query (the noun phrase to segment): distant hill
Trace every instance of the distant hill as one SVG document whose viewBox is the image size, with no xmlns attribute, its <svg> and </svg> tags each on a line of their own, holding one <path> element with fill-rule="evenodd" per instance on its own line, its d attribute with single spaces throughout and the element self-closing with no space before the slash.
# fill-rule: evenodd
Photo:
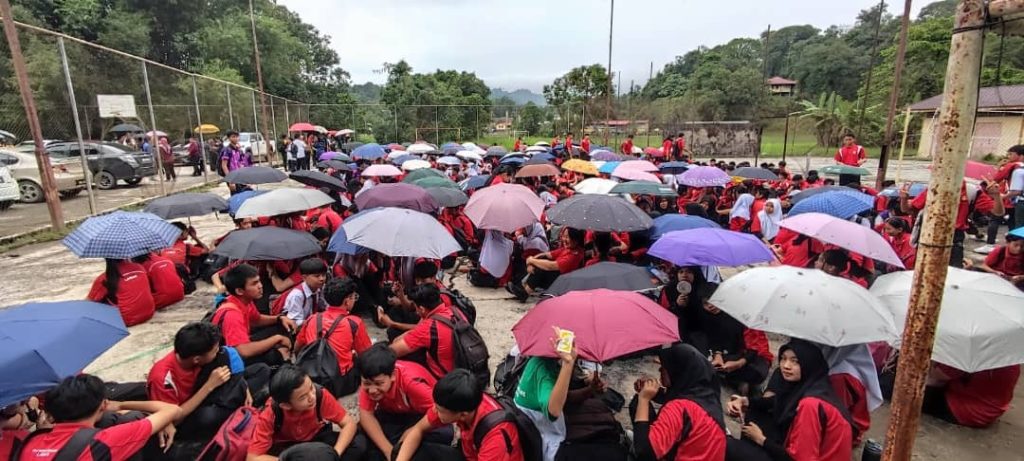
<svg viewBox="0 0 1024 461">
<path fill-rule="evenodd" d="M 535 93 L 529 90 L 523 89 L 519 89 L 509 92 L 500 88 L 491 88 L 491 99 L 498 99 L 503 97 L 507 97 L 513 100 L 517 104 L 522 105 L 532 101 L 535 105 L 542 106 L 546 105 L 546 101 L 543 95 Z"/>
</svg>

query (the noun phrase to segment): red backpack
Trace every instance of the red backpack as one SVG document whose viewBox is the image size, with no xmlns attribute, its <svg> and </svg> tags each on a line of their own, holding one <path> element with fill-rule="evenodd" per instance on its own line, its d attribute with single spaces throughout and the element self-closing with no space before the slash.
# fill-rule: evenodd
<svg viewBox="0 0 1024 461">
<path fill-rule="evenodd" d="M 244 461 L 257 424 L 258 414 L 254 407 L 244 406 L 239 408 L 225 421 L 209 443 L 198 456 L 197 461 Z"/>
<path fill-rule="evenodd" d="M 301 285 L 292 288 L 280 295 L 271 303 L 270 310 L 270 315 L 275 316 L 281 315 L 282 313 L 288 297 L 292 291 L 292 290 L 299 289 L 303 295 L 303 303 L 305 303 L 306 298 L 305 293 Z"/>
</svg>

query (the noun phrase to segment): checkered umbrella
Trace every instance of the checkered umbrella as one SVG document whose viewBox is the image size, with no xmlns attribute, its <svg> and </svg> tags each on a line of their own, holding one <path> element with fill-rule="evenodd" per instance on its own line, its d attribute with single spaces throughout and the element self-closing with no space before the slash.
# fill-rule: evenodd
<svg viewBox="0 0 1024 461">
<path fill-rule="evenodd" d="M 109 214 L 89 218 L 62 241 L 75 255 L 84 258 L 97 258 L 128 259 L 154 251 L 170 247 L 181 234 L 181 230 L 155 215 L 150 213 L 117 211 Z"/>
</svg>

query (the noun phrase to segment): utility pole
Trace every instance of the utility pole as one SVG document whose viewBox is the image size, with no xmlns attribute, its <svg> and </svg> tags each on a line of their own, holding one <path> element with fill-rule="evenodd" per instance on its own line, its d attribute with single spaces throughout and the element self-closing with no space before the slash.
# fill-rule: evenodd
<svg viewBox="0 0 1024 461">
<path fill-rule="evenodd" d="M 883 457 L 887 461 L 909 461 L 918 427 L 922 402 L 950 257 L 962 180 L 975 123 L 986 17 L 985 0 L 960 0 L 957 6 L 949 57 L 945 77 L 944 94 L 938 120 L 939 150 L 934 157 L 924 221 L 921 227 L 920 242 L 900 354 Z M 1017 10 L 1024 10 L 1024 3 L 1015 0 Z"/>
<path fill-rule="evenodd" d="M 765 36 L 764 47 L 763 70 L 762 86 L 764 90 L 765 94 L 770 96 L 770 88 L 767 84 L 768 77 L 769 63 L 769 46 L 771 31 L 771 26 L 769 23 Z"/>
<path fill-rule="evenodd" d="M 264 146 L 269 163 L 273 167 L 275 162 L 273 153 L 271 152 L 271 148 L 273 141 L 268 135 L 266 128 L 267 113 L 266 102 L 259 48 L 256 33 L 255 17 L 253 0 L 249 0 L 250 18 L 252 31 L 254 50 L 254 59 L 256 70 L 258 87 L 260 94 L 261 115 L 264 121 L 261 132 L 264 139 Z M 257 126 L 253 128 L 259 129 Z"/>
<path fill-rule="evenodd" d="M 870 94 L 872 83 L 872 76 L 875 65 L 875 57 L 878 53 L 879 37 L 882 18 L 885 10 L 885 0 L 881 0 L 879 4 L 879 9 L 874 36 L 872 44 L 872 49 L 869 58 L 869 67 L 866 78 L 865 85 L 865 89 L 860 106 L 860 113 L 857 122 L 856 134 L 860 134 L 865 114 L 867 104 L 867 100 Z"/>
<path fill-rule="evenodd" d="M 877 190 L 882 190 L 882 185 L 886 177 L 889 153 L 893 143 L 893 126 L 898 104 L 901 84 L 901 76 L 904 65 L 911 10 L 912 0 L 905 0 L 904 12 L 901 21 L 901 27 L 894 70 L 893 84 L 889 104 L 882 146 L 880 152 L 876 183 Z M 867 93 L 864 95 L 866 101 Z"/>
<path fill-rule="evenodd" d="M 608 47 L 608 67 L 607 71 L 608 75 L 606 105 L 606 129 L 603 143 L 608 146 L 609 137 L 611 129 L 612 105 L 612 49 L 613 39 L 614 17 L 614 0 L 610 0 L 610 21 Z"/>
<path fill-rule="evenodd" d="M 34 151 L 51 222 L 51 226 L 54 231 L 63 232 L 64 228 L 64 222 L 62 210 L 49 157 L 44 148 L 42 131 L 19 40 L 10 5 L 9 0 L 0 0 L 0 10 L 4 31 L 10 49 L 14 69 L 27 119 L 34 143 Z"/>
</svg>

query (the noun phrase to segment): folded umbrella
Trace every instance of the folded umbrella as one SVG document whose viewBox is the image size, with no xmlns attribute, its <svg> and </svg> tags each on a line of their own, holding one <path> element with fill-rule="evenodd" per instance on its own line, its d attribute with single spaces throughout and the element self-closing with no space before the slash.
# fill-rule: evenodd
<svg viewBox="0 0 1024 461">
<path fill-rule="evenodd" d="M 589 195 L 581 194 L 559 202 L 549 209 L 547 213 L 548 220 L 555 224 L 563 225 L 571 228 L 589 230 L 600 232 L 629 232 L 649 229 L 653 224 L 653 220 L 640 208 L 618 196 L 596 195 Z"/>
<path fill-rule="evenodd" d="M 555 337 L 554 327 L 574 332 L 578 356 L 589 361 L 603 362 L 635 352 L 679 341 L 678 319 L 669 311 L 643 295 L 626 291 L 616 291 L 605 289 L 597 289 L 585 291 L 577 291 L 542 301 L 525 314 L 522 319 L 513 326 L 512 332 L 523 356 L 557 357 L 551 340 Z"/>
<path fill-rule="evenodd" d="M 421 169 L 417 169 L 406 174 L 402 181 L 404 183 L 412 183 L 421 179 L 429 177 L 438 177 L 447 179 L 447 176 L 442 172 L 432 168 L 423 168 Z"/>
<path fill-rule="evenodd" d="M 276 189 L 265 194 L 250 198 L 243 203 L 235 214 L 235 219 L 250 217 L 269 217 L 305 211 L 334 203 L 334 199 L 320 190 L 304 188 L 286 188 L 282 189 Z"/>
<path fill-rule="evenodd" d="M 899 268 L 904 268 L 903 263 L 885 239 L 871 229 L 852 222 L 841 219 L 826 214 L 810 212 L 784 219 L 779 222 L 780 227 L 786 228 L 816 239 L 895 266 Z"/>
<path fill-rule="evenodd" d="M 289 174 L 290 178 L 302 184 L 319 188 L 327 188 L 336 191 L 342 192 L 347 190 L 345 183 L 339 179 L 319 171 L 305 170 L 300 170 Z"/>
<path fill-rule="evenodd" d="M 654 226 L 649 230 L 651 239 L 656 240 L 670 232 L 702 228 L 706 228 L 721 229 L 720 225 L 708 219 L 696 216 L 676 214 L 665 214 L 654 219 Z"/>
<path fill-rule="evenodd" d="M 833 175 L 854 175 L 863 176 L 870 175 L 870 171 L 864 168 L 846 165 L 829 165 L 821 168 L 819 171 L 824 174 Z"/>
<path fill-rule="evenodd" d="M 406 183 L 394 183 L 377 185 L 355 196 L 355 202 L 360 210 L 368 210 L 374 208 L 384 207 L 403 208 L 431 214 L 438 209 L 438 203 L 421 187 Z"/>
<path fill-rule="evenodd" d="M 267 193 L 270 190 L 248 190 L 232 195 L 228 200 L 228 213 L 233 217 L 235 216 L 238 210 L 244 202 L 253 197 Z"/>
<path fill-rule="evenodd" d="M 515 175 L 516 178 L 532 177 L 538 177 L 557 176 L 561 173 L 557 167 L 549 163 L 543 161 L 539 164 L 532 164 L 524 165 Z"/>
<path fill-rule="evenodd" d="M 678 266 L 737 266 L 774 261 L 774 255 L 760 239 L 751 235 L 718 228 L 703 227 L 686 230 L 673 231 L 663 234 L 650 248 L 648 254 L 670 262 Z"/>
<path fill-rule="evenodd" d="M 0 379 L 0 408 L 17 403 L 29 397 L 42 393 L 55 386 L 65 378 L 79 373 L 98 357 L 129 334 L 118 309 L 109 305 L 86 301 L 65 301 L 61 302 L 36 302 L 0 309 L 0 369 L 5 370 Z"/>
<path fill-rule="evenodd" d="M 181 234 L 181 229 L 172 225 L 160 217 L 150 213 L 116 211 L 109 214 L 90 217 L 63 239 L 62 243 L 77 256 L 83 258 L 97 258 L 128 259 L 172 246 Z"/>
<path fill-rule="evenodd" d="M 320 253 L 322 249 L 318 240 L 309 233 L 290 229 L 268 226 L 263 227 L 232 231 L 227 236 L 214 250 L 213 254 L 224 256 L 230 259 L 240 260 L 261 261 L 292 260 Z"/>
<path fill-rule="evenodd" d="M 818 194 L 797 203 L 791 208 L 788 214 L 790 217 L 810 212 L 821 213 L 842 219 L 848 219 L 860 213 L 873 208 L 874 197 L 851 190 L 848 192 L 835 192 Z M 854 195 L 855 194 L 866 197 L 867 201 Z"/>
<path fill-rule="evenodd" d="M 397 208 L 377 208 L 360 212 L 358 218 L 346 220 L 342 225 L 350 243 L 366 247 L 392 257 L 408 256 L 435 259 L 442 259 L 462 249 L 458 243 L 435 218 L 427 214 L 407 209 Z"/>
<path fill-rule="evenodd" d="M 464 180 L 460 184 L 460 186 L 463 191 L 469 191 L 479 189 L 487 185 L 487 183 L 490 179 L 491 175 L 479 175 L 475 176 L 472 176 Z"/>
<path fill-rule="evenodd" d="M 820 270 L 785 266 L 750 268 L 725 280 L 708 301 L 750 328 L 799 338 L 835 347 L 879 341 L 891 341 L 899 335 L 892 312 L 874 295 L 859 285 L 843 278 L 831 276 Z"/>
<path fill-rule="evenodd" d="M 660 171 L 664 174 L 668 174 L 675 175 L 681 174 L 688 170 L 691 166 L 689 163 L 680 161 L 674 161 L 672 162 L 668 162 L 662 163 L 659 167 Z"/>
<path fill-rule="evenodd" d="M 731 176 L 749 179 L 753 179 L 774 181 L 779 179 L 777 175 L 769 170 L 757 167 L 742 167 L 734 170 L 731 174 Z"/>
<path fill-rule="evenodd" d="M 504 232 L 513 232 L 518 229 L 531 225 L 539 220 L 545 208 L 545 202 L 525 186 L 503 183 L 480 189 L 470 197 L 465 209 L 466 216 L 480 229 L 492 229 Z"/>
<path fill-rule="evenodd" d="M 723 186 L 731 182 L 731 178 L 727 173 L 716 167 L 706 166 L 695 166 L 680 175 L 678 180 L 680 184 L 693 187 L 718 187 Z"/>
<path fill-rule="evenodd" d="M 275 183 L 284 181 L 288 176 L 283 172 L 274 168 L 259 166 L 251 166 L 238 169 L 227 174 L 224 179 L 226 183 L 252 185 Z"/>
<path fill-rule="evenodd" d="M 362 176 L 367 177 L 397 176 L 402 175 L 402 171 L 394 166 L 385 164 L 375 164 L 368 167 L 362 172 Z"/>
<path fill-rule="evenodd" d="M 573 187 L 575 191 L 581 194 L 598 194 L 605 195 L 609 194 L 611 190 L 621 183 L 615 181 L 603 178 L 588 178 L 578 183 Z"/>
<path fill-rule="evenodd" d="M 364 160 L 375 160 L 384 157 L 386 153 L 383 147 L 375 143 L 370 143 L 359 146 L 352 151 L 352 156 L 357 159 Z"/>
<path fill-rule="evenodd" d="M 216 212 L 223 212 L 228 210 L 228 203 L 220 196 L 210 193 L 179 193 L 153 200 L 144 208 L 144 212 L 151 213 L 165 219 L 172 219 L 185 217 L 200 216 Z"/>
<path fill-rule="evenodd" d="M 562 164 L 562 169 L 588 175 L 594 176 L 598 176 L 598 171 L 595 165 L 587 161 L 579 159 L 571 159 Z"/>
<path fill-rule="evenodd" d="M 448 208 L 461 206 L 466 204 L 469 198 L 465 193 L 458 189 L 453 189 L 445 187 L 431 187 L 426 190 L 442 208 Z"/>
<path fill-rule="evenodd" d="M 430 188 L 449 188 L 457 191 L 460 190 L 459 185 L 446 177 L 431 177 L 421 178 L 410 183 L 425 189 Z"/>
<path fill-rule="evenodd" d="M 619 291 L 641 291 L 655 288 L 651 273 L 642 267 L 629 264 L 610 262 L 601 262 L 594 265 L 559 276 L 551 286 L 544 291 L 545 295 L 559 296 L 574 291 L 592 290 L 602 288 Z"/>
<path fill-rule="evenodd" d="M 678 194 L 672 188 L 656 182 L 644 181 L 632 181 L 624 183 L 620 183 L 610 190 L 610 194 L 617 194 L 648 195 L 659 196 L 675 196 Z"/>
</svg>

